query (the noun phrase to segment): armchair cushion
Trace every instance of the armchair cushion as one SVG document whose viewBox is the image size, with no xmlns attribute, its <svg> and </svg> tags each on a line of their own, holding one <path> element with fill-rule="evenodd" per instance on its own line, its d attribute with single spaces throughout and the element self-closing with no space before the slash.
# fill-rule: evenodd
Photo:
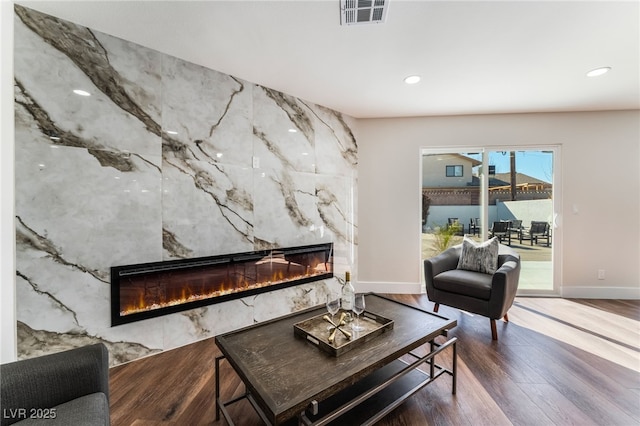
<svg viewBox="0 0 640 426">
<path fill-rule="evenodd" d="M 28 417 L 18 423 L 21 426 L 35 426 L 39 425 L 54 426 L 85 425 L 108 425 L 110 415 L 108 397 L 103 393 L 99 392 L 80 397 L 47 410 L 40 411 L 49 415 L 46 419 L 38 418 L 37 414 L 31 418 Z M 38 410 L 32 410 L 31 414 L 38 413 Z"/>
<path fill-rule="evenodd" d="M 108 351 L 104 344 L 100 343 L 51 354 L 0 365 L 0 397 L 4 414 L 0 420 L 0 426 L 6 426 L 16 423 L 22 424 L 73 425 L 109 425 L 109 390 Z"/>
<path fill-rule="evenodd" d="M 478 272 L 486 274 L 493 274 L 497 269 L 498 263 L 499 239 L 495 237 L 483 243 L 476 243 L 473 239 L 463 238 L 462 250 L 457 267 L 459 269 Z"/>
<path fill-rule="evenodd" d="M 493 276 L 488 274 L 460 269 L 453 269 L 439 274 L 433 284 L 434 288 L 452 293 L 464 295 L 483 300 L 490 300 Z"/>
</svg>

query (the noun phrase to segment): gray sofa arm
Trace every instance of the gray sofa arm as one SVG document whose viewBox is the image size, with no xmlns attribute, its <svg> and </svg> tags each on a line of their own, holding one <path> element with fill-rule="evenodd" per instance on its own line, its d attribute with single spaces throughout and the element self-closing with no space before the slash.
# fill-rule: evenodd
<svg viewBox="0 0 640 426">
<path fill-rule="evenodd" d="M 451 247 L 439 254 L 431 258 L 424 260 L 424 270 L 425 282 L 427 294 L 430 300 L 434 300 L 435 295 L 435 291 L 433 279 L 434 277 L 443 272 L 457 268 L 457 266 L 461 252 L 461 245 Z"/>
<path fill-rule="evenodd" d="M 461 252 L 461 245 L 451 247 L 437 255 L 424 261 L 425 271 L 425 277 L 433 277 L 443 272 L 457 268 L 458 263 Z"/>
<path fill-rule="evenodd" d="M 108 403 L 109 393 L 108 352 L 105 344 L 99 343 L 62 352 L 5 364 L 0 366 L 1 399 L 3 412 L 8 413 L 12 410 L 25 410 L 27 415 L 39 410 L 48 409 L 86 395 L 97 393 L 103 393 L 106 397 Z M 12 416 L 2 416 L 1 426 L 9 425 L 18 421 L 23 416 L 16 415 Z"/>
<path fill-rule="evenodd" d="M 519 278 L 521 265 L 519 255 L 515 253 L 499 256 L 499 267 L 493 277 L 492 283 L 491 296 L 489 302 L 489 317 L 495 319 L 501 318 L 505 315 L 512 305 L 515 298 L 518 287 Z"/>
</svg>

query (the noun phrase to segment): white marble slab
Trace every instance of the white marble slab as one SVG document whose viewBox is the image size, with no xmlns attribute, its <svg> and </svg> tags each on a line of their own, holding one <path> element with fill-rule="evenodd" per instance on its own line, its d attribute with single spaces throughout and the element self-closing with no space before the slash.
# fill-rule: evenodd
<svg viewBox="0 0 640 426">
<path fill-rule="evenodd" d="M 163 220 L 162 225 L 165 232 L 171 234 L 171 243 L 166 236 L 164 245 L 165 253 L 164 259 L 197 257 L 240 252 L 252 251 L 254 234 L 253 217 L 253 172 L 250 168 L 223 164 L 212 164 L 205 161 L 189 160 L 182 165 L 173 166 L 172 160 L 166 160 L 163 166 L 162 203 Z"/>
</svg>

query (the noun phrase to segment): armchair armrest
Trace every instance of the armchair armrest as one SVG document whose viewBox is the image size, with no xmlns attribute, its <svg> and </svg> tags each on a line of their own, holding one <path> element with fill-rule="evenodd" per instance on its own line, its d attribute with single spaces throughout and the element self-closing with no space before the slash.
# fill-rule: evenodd
<svg viewBox="0 0 640 426">
<path fill-rule="evenodd" d="M 424 268 L 426 285 L 427 289 L 433 288 L 433 278 L 439 274 L 446 271 L 456 269 L 458 264 L 459 259 L 461 252 L 461 245 L 451 247 L 438 255 L 424 260 Z"/>
<path fill-rule="evenodd" d="M 489 317 L 493 319 L 498 319 L 503 317 L 512 305 L 515 298 L 518 286 L 521 265 L 519 255 L 514 252 L 513 254 L 499 256 L 501 261 L 498 269 L 493 276 L 491 294 L 489 302 Z"/>
<path fill-rule="evenodd" d="M 34 409 L 50 408 L 83 396 L 99 392 L 104 393 L 108 400 L 109 396 L 108 359 L 108 352 L 105 344 L 99 343 L 62 352 L 0 365 L 1 389 L 1 397 L 3 409 L 10 410 L 24 409 L 27 413 Z M 2 425 L 14 423 L 2 418 Z"/>
</svg>

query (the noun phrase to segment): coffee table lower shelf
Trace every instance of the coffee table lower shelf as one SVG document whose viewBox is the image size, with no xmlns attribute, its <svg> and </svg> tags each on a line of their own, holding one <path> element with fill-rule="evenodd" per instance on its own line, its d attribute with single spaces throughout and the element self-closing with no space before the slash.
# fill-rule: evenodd
<svg viewBox="0 0 640 426">
<path fill-rule="evenodd" d="M 402 359 L 398 359 L 376 370 L 356 383 L 322 401 L 312 401 L 308 409 L 286 422 L 285 425 L 372 425 L 389 413 L 422 388 L 444 374 L 452 375 L 452 394 L 456 393 L 457 352 L 456 347 L 457 338 L 454 337 L 441 344 L 431 343 L 430 354 L 420 357 L 410 352 L 405 357 L 411 356 L 415 360 L 411 362 Z M 219 395 L 216 395 L 216 405 L 229 425 L 234 425 L 226 407 L 244 399 L 248 400 L 265 423 L 271 424 L 249 392 L 230 401 L 222 401 Z M 435 356 L 451 345 L 453 349 L 451 369 L 444 368 L 435 362 Z M 220 368 L 220 363 L 224 356 L 216 358 L 216 377 Z M 429 366 L 429 373 L 418 369 L 422 365 Z"/>
</svg>

